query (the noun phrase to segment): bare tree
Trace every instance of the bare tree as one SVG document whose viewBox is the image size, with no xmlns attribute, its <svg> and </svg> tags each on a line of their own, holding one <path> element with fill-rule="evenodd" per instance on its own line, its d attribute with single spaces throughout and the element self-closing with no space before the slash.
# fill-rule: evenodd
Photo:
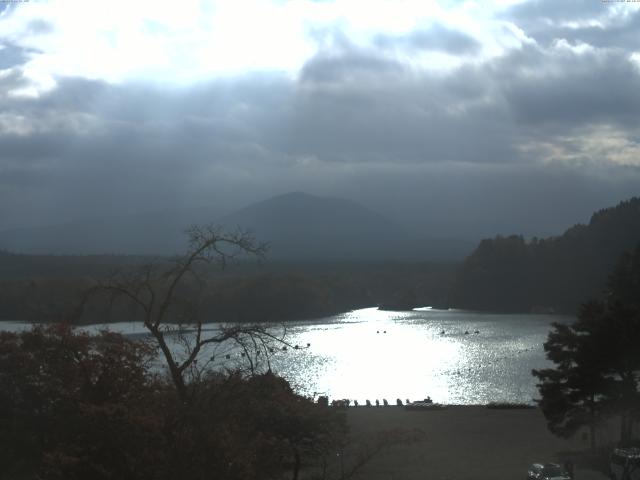
<svg viewBox="0 0 640 480">
<path fill-rule="evenodd" d="M 182 291 L 188 282 L 201 294 L 206 284 L 204 277 L 206 267 L 213 264 L 223 269 L 232 261 L 245 257 L 264 258 L 267 248 L 266 244 L 257 242 L 249 232 L 240 230 L 230 233 L 212 225 L 206 226 L 193 226 L 186 232 L 189 237 L 189 247 L 186 254 L 172 259 L 145 265 L 127 272 L 118 272 L 89 289 L 75 315 L 81 315 L 85 301 L 94 293 L 108 293 L 112 302 L 119 298 L 126 298 L 141 310 L 143 324 L 155 341 L 162 354 L 179 398 L 185 403 L 189 401 L 188 379 L 199 374 L 214 358 L 210 358 L 201 365 L 197 364 L 204 347 L 232 342 L 247 363 L 250 371 L 254 372 L 259 362 L 266 362 L 270 369 L 269 354 L 274 351 L 273 342 L 284 342 L 284 338 L 261 325 L 232 324 L 212 330 L 203 329 L 204 321 L 199 312 L 200 294 L 190 295 L 186 298 Z M 181 357 L 171 347 L 168 337 L 174 335 L 185 351 Z"/>
</svg>

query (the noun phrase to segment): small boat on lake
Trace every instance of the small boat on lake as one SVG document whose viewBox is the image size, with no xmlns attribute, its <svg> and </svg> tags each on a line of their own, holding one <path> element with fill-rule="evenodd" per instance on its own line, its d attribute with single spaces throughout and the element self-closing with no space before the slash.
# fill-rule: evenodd
<svg viewBox="0 0 640 480">
<path fill-rule="evenodd" d="M 378 305 L 378 310 L 387 311 L 411 311 L 417 306 L 414 304 L 397 302 L 399 303 L 387 303 Z"/>
<path fill-rule="evenodd" d="M 430 397 L 428 397 L 422 401 L 407 402 L 405 406 L 405 410 L 441 410 L 446 408 L 446 406 L 438 403 L 433 402 Z"/>
</svg>

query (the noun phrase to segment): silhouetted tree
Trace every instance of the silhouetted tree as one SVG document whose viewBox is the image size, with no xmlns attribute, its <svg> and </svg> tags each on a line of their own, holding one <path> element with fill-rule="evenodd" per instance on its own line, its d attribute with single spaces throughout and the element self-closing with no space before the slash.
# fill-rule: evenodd
<svg viewBox="0 0 640 480">
<path fill-rule="evenodd" d="M 253 256 L 261 259 L 266 251 L 266 244 L 260 244 L 246 231 L 227 233 L 214 226 L 195 226 L 188 229 L 189 247 L 187 253 L 172 260 L 145 265 L 128 272 L 119 272 L 89 290 L 85 300 L 92 294 L 105 292 L 111 295 L 112 301 L 122 297 L 135 305 L 142 313 L 142 323 L 153 337 L 164 359 L 173 383 L 182 402 L 187 403 L 190 398 L 188 375 L 200 375 L 206 365 L 198 365 L 198 358 L 206 346 L 233 342 L 242 353 L 252 372 L 260 361 L 268 361 L 270 349 L 269 344 L 273 341 L 283 341 L 261 325 L 234 324 L 212 331 L 205 331 L 199 306 L 200 294 L 205 285 L 202 276 L 202 268 L 213 263 L 224 269 L 229 262 L 241 257 Z M 173 334 L 184 348 L 184 354 L 181 358 L 167 340 Z M 76 317 L 82 314 L 83 303 L 77 311 Z M 189 293 L 185 294 L 188 285 Z"/>
<path fill-rule="evenodd" d="M 538 386 L 541 398 L 538 402 L 547 419 L 550 430 L 558 435 L 569 436 L 582 426 L 589 425 L 591 429 L 591 442 L 594 447 L 596 423 L 612 415 L 621 415 L 621 441 L 629 440 L 632 422 L 640 407 L 640 395 L 638 389 L 638 372 L 640 368 L 640 312 L 638 300 L 640 296 L 640 246 L 633 253 L 625 255 L 610 278 L 606 298 L 601 301 L 591 301 L 581 306 L 577 321 L 569 325 L 555 323 L 544 346 L 547 356 L 556 366 L 550 369 L 534 370 L 533 374 L 542 382 Z"/>
</svg>

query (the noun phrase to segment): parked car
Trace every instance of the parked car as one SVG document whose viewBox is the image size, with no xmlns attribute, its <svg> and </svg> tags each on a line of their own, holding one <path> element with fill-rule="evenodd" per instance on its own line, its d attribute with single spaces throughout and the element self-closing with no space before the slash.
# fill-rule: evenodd
<svg viewBox="0 0 640 480">
<path fill-rule="evenodd" d="M 610 476 L 612 480 L 640 480 L 640 448 L 618 448 L 613 451 L 610 457 L 609 468 Z"/>
<path fill-rule="evenodd" d="M 542 464 L 540 463 L 534 463 L 529 468 L 527 474 L 527 480 L 570 480 L 570 476 L 560 465 L 553 463 Z"/>
</svg>

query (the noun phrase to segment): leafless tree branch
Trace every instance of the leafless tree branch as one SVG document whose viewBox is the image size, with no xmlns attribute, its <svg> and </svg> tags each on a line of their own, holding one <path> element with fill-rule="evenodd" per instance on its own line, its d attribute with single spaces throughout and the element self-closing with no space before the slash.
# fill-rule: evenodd
<svg viewBox="0 0 640 480">
<path fill-rule="evenodd" d="M 259 356 L 263 351 L 269 367 L 268 354 L 272 350 L 267 345 L 272 342 L 284 342 L 284 340 L 269 332 L 266 327 L 259 325 L 234 325 L 225 327 L 209 335 L 204 334 L 203 321 L 197 314 L 197 305 L 191 304 L 192 310 L 186 318 L 181 319 L 180 324 L 193 328 L 185 332 L 182 328 L 174 329 L 168 323 L 168 311 L 177 305 L 179 288 L 189 276 L 203 286 L 198 269 L 200 265 L 216 264 L 222 268 L 242 257 L 264 258 L 268 244 L 257 242 L 248 231 L 226 232 L 216 225 L 191 226 L 186 232 L 189 238 L 189 248 L 185 255 L 176 257 L 163 269 L 159 263 L 142 266 L 131 272 L 118 272 L 88 290 L 76 312 L 79 317 L 89 296 L 99 292 L 107 293 L 112 299 L 125 298 L 141 309 L 144 315 L 143 324 L 152 336 L 163 355 L 168 369 L 179 396 L 184 402 L 188 402 L 187 373 L 192 370 L 197 370 L 198 357 L 206 346 L 232 342 L 243 351 L 252 373 L 258 362 L 251 355 Z M 167 336 L 175 333 L 186 350 L 186 358 L 180 361 L 170 347 Z M 253 351 L 247 346 L 250 342 L 255 347 Z"/>
</svg>

